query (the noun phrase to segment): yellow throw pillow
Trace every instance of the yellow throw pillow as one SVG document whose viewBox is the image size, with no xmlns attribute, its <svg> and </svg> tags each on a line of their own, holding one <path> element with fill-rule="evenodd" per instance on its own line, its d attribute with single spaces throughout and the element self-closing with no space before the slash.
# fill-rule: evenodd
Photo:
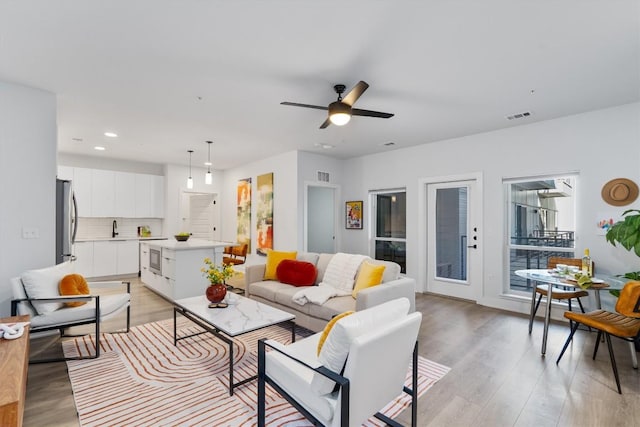
<svg viewBox="0 0 640 427">
<path fill-rule="evenodd" d="M 270 250 L 267 253 L 266 265 L 263 280 L 277 280 L 277 268 L 279 264 L 282 260 L 288 259 L 295 260 L 297 255 L 297 251 L 290 252 L 286 252 Z"/>
<path fill-rule="evenodd" d="M 331 330 L 337 321 L 344 317 L 345 317 L 354 313 L 354 311 L 347 311 L 333 317 L 327 324 L 324 329 L 319 340 L 317 348 L 317 355 L 320 355 L 321 349 L 327 338 Z"/>
<path fill-rule="evenodd" d="M 352 296 L 356 298 L 357 293 L 362 290 L 370 287 L 378 285 L 382 282 L 382 278 L 384 273 L 385 267 L 384 265 L 375 265 L 368 262 L 364 261 L 361 266 L 358 274 L 357 279 L 352 292 Z"/>
<path fill-rule="evenodd" d="M 90 291 L 89 287 L 85 279 L 82 275 L 78 274 L 70 274 L 63 277 L 59 285 L 59 294 L 63 296 L 76 295 L 89 295 Z M 66 306 L 71 307 L 77 307 L 83 305 L 87 303 L 83 301 L 78 301 L 76 302 L 69 302 L 65 303 Z"/>
</svg>

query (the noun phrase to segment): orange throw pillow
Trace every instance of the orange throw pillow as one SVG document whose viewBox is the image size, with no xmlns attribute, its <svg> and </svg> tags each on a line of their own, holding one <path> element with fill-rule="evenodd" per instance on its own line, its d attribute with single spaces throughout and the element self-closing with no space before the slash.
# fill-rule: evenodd
<svg viewBox="0 0 640 427">
<path fill-rule="evenodd" d="M 60 295 L 64 296 L 73 295 L 89 295 L 90 291 L 89 287 L 85 279 L 82 275 L 76 274 L 70 274 L 63 277 L 59 285 L 59 291 Z M 70 302 L 64 303 L 68 307 L 79 307 L 87 303 L 84 301 L 78 301 L 76 302 Z"/>
</svg>

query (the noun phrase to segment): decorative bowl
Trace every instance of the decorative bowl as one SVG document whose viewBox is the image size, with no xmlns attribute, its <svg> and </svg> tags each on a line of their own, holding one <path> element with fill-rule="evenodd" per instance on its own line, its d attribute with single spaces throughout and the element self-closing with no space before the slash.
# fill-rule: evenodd
<svg viewBox="0 0 640 427">
<path fill-rule="evenodd" d="M 189 239 L 190 235 L 174 235 L 175 239 L 178 241 L 187 241 Z"/>
</svg>

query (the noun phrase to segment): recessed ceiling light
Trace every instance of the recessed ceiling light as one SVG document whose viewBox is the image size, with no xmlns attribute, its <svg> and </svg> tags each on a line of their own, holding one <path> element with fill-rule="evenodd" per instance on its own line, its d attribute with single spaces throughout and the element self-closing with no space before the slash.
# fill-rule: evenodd
<svg viewBox="0 0 640 427">
<path fill-rule="evenodd" d="M 212 166 L 212 162 L 206 161 L 208 162 L 204 162 L 204 165 L 207 166 Z"/>
<path fill-rule="evenodd" d="M 113 138 L 117 138 L 119 136 L 115 133 L 113 132 L 106 132 L 103 134 L 107 137 Z"/>
<path fill-rule="evenodd" d="M 396 144 L 393 142 L 387 142 L 382 144 L 384 146 L 393 146 Z"/>
<path fill-rule="evenodd" d="M 98 151 L 105 151 L 106 149 L 105 147 L 101 146 L 95 146 L 94 149 Z"/>
<path fill-rule="evenodd" d="M 324 149 L 331 149 L 336 148 L 333 145 L 324 143 L 316 143 L 315 146 Z"/>
<path fill-rule="evenodd" d="M 81 143 L 84 141 L 82 140 L 84 139 L 80 138 L 75 137 L 77 138 L 72 138 L 72 141 L 76 143 Z"/>
</svg>

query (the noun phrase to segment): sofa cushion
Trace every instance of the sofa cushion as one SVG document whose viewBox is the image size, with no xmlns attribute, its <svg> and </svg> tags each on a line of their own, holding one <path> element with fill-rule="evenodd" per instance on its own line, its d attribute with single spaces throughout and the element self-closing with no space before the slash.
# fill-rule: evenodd
<svg viewBox="0 0 640 427">
<path fill-rule="evenodd" d="M 72 269 L 70 261 L 53 266 L 41 269 L 27 271 L 21 274 L 21 278 L 26 295 L 30 298 L 50 298 L 59 297 L 59 284 L 62 278 L 68 274 L 72 274 Z M 45 314 L 50 313 L 64 306 L 59 302 L 33 302 L 33 306 L 38 314 Z"/>
<path fill-rule="evenodd" d="M 353 339 L 369 331 L 382 327 L 388 323 L 406 316 L 410 307 L 410 301 L 405 298 L 399 298 L 353 314 L 340 319 L 331 330 L 318 356 L 318 361 L 327 368 L 337 373 L 341 372 L 345 364 Z M 316 373 L 310 386 L 320 394 L 332 393 L 335 383 Z"/>
<path fill-rule="evenodd" d="M 308 308 L 308 314 L 314 317 L 328 321 L 329 321 L 335 316 L 343 312 L 352 310 L 355 311 L 356 301 L 350 294 L 349 296 L 334 297 L 330 299 L 322 305 L 320 305 L 309 303 L 302 306 L 295 304 L 300 309 Z"/>
<path fill-rule="evenodd" d="M 251 284 L 251 294 L 271 301 L 276 301 L 275 294 L 282 289 L 291 289 L 295 292 L 297 292 L 297 288 L 274 280 L 268 280 Z"/>
<path fill-rule="evenodd" d="M 318 259 L 316 266 L 318 270 L 318 276 L 316 280 L 316 283 L 320 283 L 324 279 L 324 275 L 327 267 L 331 259 L 333 258 L 334 254 L 320 253 Z"/>
<path fill-rule="evenodd" d="M 317 275 L 317 270 L 314 264 L 308 262 L 286 259 L 281 261 L 277 268 L 277 277 L 280 282 L 296 286 L 309 286 L 314 285 Z"/>
<path fill-rule="evenodd" d="M 382 283 L 386 283 L 400 278 L 401 268 L 397 263 L 388 261 L 372 259 L 369 257 L 368 262 L 374 265 L 384 265 L 385 267 L 384 273 L 382 279 Z"/>
<path fill-rule="evenodd" d="M 297 253 L 296 251 L 288 252 L 270 250 L 267 252 L 265 272 L 263 279 L 266 280 L 277 280 L 277 268 L 280 262 L 285 259 L 291 259 L 295 260 Z"/>
<path fill-rule="evenodd" d="M 90 291 L 89 287 L 84 277 L 79 274 L 70 274 L 63 277 L 59 285 L 59 294 L 64 296 L 73 295 L 89 295 Z M 68 307 L 78 307 L 87 303 L 84 301 L 78 301 L 76 302 L 69 302 L 63 304 Z"/>
<path fill-rule="evenodd" d="M 313 264 L 315 266 L 317 266 L 318 261 L 319 257 L 319 254 L 310 252 L 302 252 L 297 254 L 296 259 L 299 261 L 309 262 Z"/>
<path fill-rule="evenodd" d="M 336 253 L 331 259 L 328 265 L 321 283 L 329 286 L 345 293 L 351 293 L 353 289 L 355 278 L 362 262 L 366 257 L 363 255 L 340 253 Z"/>
<path fill-rule="evenodd" d="M 335 407 L 335 401 L 324 396 L 320 396 L 311 389 L 310 385 L 315 372 L 296 362 L 276 351 L 270 351 L 265 354 L 266 361 L 265 366 L 267 376 L 274 379 L 287 393 L 294 395 L 299 402 L 325 425 L 329 425 L 334 417 Z M 303 361 L 314 368 L 320 366 L 314 351 L 321 333 L 317 333 L 307 338 L 288 345 L 284 349 L 286 353 L 299 360 Z M 282 346 L 275 342 L 271 344 L 281 349 Z"/>
<path fill-rule="evenodd" d="M 385 265 L 375 265 L 367 261 L 364 261 L 361 266 L 353 290 L 352 295 L 355 299 L 359 291 L 380 284 L 386 267 Z"/>
<path fill-rule="evenodd" d="M 86 304 L 79 307 L 64 307 L 48 314 L 37 316 L 31 319 L 31 326 L 36 327 L 73 322 L 84 319 L 91 319 L 95 317 L 95 299 Z M 127 307 L 127 301 L 130 301 L 130 293 L 117 294 L 100 296 L 100 314 L 103 319 Z"/>
<path fill-rule="evenodd" d="M 333 317 L 327 324 L 323 330 L 317 345 L 317 349 L 316 354 L 319 355 L 321 351 L 323 345 L 328 335 L 334 326 L 336 322 L 343 318 L 356 312 L 352 311 L 347 311 Z"/>
</svg>

